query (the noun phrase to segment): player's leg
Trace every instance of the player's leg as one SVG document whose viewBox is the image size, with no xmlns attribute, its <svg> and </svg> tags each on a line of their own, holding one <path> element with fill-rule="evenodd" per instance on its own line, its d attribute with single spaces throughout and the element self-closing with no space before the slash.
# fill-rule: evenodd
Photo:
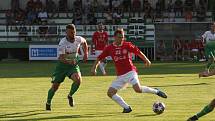
<svg viewBox="0 0 215 121">
<path fill-rule="evenodd" d="M 48 92 L 47 100 L 46 105 L 46 110 L 51 110 L 51 102 L 55 94 L 55 93 L 58 89 L 60 85 L 64 80 L 66 75 L 65 74 L 64 70 L 63 70 L 57 66 L 52 76 L 52 85 Z"/>
<path fill-rule="evenodd" d="M 132 110 L 130 106 L 124 101 L 122 97 L 117 94 L 117 89 L 116 89 L 112 87 L 111 86 L 108 90 L 107 94 L 108 96 L 109 97 L 113 100 L 123 108 L 123 113 L 130 113 Z"/>
<path fill-rule="evenodd" d="M 72 83 L 70 91 L 68 95 L 69 104 L 72 108 L 74 105 L 74 100 L 72 96 L 76 93 L 79 88 L 80 85 L 82 80 L 81 74 L 80 70 L 78 66 L 74 67 L 76 68 L 71 69 L 71 72 L 69 73 L 71 73 L 69 77 L 69 78 L 73 80 L 73 83 Z"/>
<path fill-rule="evenodd" d="M 102 60 L 101 62 L 100 60 L 99 67 L 103 75 L 106 75 L 106 71 L 105 70 L 106 64 L 105 60 Z"/>
<path fill-rule="evenodd" d="M 58 89 L 60 85 L 60 83 L 56 83 L 54 82 L 48 92 L 47 100 L 46 105 L 46 110 L 51 110 L 51 102 L 53 98 L 53 97 L 55 94 L 55 93 Z"/>
<path fill-rule="evenodd" d="M 199 119 L 201 117 L 211 112 L 211 110 L 212 112 L 215 106 L 215 97 L 211 102 L 211 103 L 205 106 L 200 112 L 193 116 L 188 119 L 187 121 L 195 121 Z"/>
<path fill-rule="evenodd" d="M 127 84 L 128 83 L 123 80 L 125 80 L 125 76 L 118 76 L 116 80 L 112 82 L 112 83 L 107 92 L 108 97 L 109 97 L 113 100 L 123 108 L 123 113 L 130 113 L 132 110 L 130 106 L 126 103 L 122 97 L 117 94 L 117 91 L 126 86 Z"/>
<path fill-rule="evenodd" d="M 155 94 L 163 98 L 167 98 L 167 95 L 163 92 L 158 89 L 151 88 L 146 86 L 141 86 L 139 81 L 137 73 L 133 71 L 131 74 L 130 78 L 129 76 L 129 81 L 132 85 L 134 90 L 136 91 L 134 92 L 141 93 L 148 93 Z"/>
</svg>

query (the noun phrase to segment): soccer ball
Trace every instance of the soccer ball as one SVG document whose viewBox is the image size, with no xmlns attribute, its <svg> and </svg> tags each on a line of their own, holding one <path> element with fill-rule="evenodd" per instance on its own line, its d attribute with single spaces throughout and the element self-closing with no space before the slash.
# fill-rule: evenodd
<svg viewBox="0 0 215 121">
<path fill-rule="evenodd" d="M 165 104 L 162 102 L 157 101 L 157 102 L 154 103 L 152 108 L 155 113 L 158 114 L 162 114 L 164 112 L 165 108 Z"/>
</svg>

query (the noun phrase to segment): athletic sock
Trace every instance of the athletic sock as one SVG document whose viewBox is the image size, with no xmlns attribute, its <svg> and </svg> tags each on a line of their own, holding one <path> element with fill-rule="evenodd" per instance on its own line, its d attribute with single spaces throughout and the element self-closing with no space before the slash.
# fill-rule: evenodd
<svg viewBox="0 0 215 121">
<path fill-rule="evenodd" d="M 53 88 L 50 88 L 48 92 L 47 103 L 47 104 L 51 104 L 52 99 L 55 94 L 55 92 Z"/>
<path fill-rule="evenodd" d="M 142 93 L 148 93 L 157 94 L 158 93 L 158 89 L 157 91 L 156 89 L 145 86 L 142 86 L 141 89 L 142 89 Z"/>
<path fill-rule="evenodd" d="M 112 96 L 112 100 L 113 100 L 123 108 L 128 109 L 129 107 L 129 106 L 123 99 L 123 98 L 116 94 Z"/>
<path fill-rule="evenodd" d="M 69 95 L 72 96 L 78 89 L 80 85 L 75 82 L 73 82 L 73 85 L 72 83 Z"/>
<path fill-rule="evenodd" d="M 198 112 L 196 116 L 199 118 L 207 114 L 212 111 L 213 111 L 214 107 L 213 107 L 209 105 L 205 106 L 199 113 Z"/>
<path fill-rule="evenodd" d="M 99 65 L 100 69 L 103 74 L 106 74 L 105 68 L 104 64 L 105 65 L 102 61 Z"/>
<path fill-rule="evenodd" d="M 214 62 L 210 59 L 209 61 L 208 59 L 208 62 L 206 66 L 206 70 L 208 70 L 209 71 L 211 67 Z"/>
</svg>

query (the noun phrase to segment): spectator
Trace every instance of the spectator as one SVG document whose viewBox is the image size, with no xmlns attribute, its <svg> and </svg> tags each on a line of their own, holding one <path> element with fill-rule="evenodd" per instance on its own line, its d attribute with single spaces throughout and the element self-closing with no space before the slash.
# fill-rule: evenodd
<svg viewBox="0 0 215 121">
<path fill-rule="evenodd" d="M 208 5 L 207 7 L 208 3 L 208 0 L 199 0 L 199 6 L 204 7 L 207 12 L 208 9 Z"/>
<path fill-rule="evenodd" d="M 76 13 L 75 11 L 73 21 L 72 23 L 76 25 L 81 25 L 82 23 L 82 14 L 80 9 L 76 9 Z"/>
<path fill-rule="evenodd" d="M 121 4 L 120 0 L 112 0 L 112 11 L 117 10 L 119 9 Z"/>
<path fill-rule="evenodd" d="M 156 58 L 159 60 L 164 60 L 164 59 L 166 56 L 166 48 L 165 41 L 164 40 L 160 40 L 157 42 L 156 53 Z"/>
<path fill-rule="evenodd" d="M 12 9 L 8 9 L 5 14 L 6 18 L 6 25 L 8 26 L 9 25 L 13 25 L 15 22 L 13 15 L 14 17 L 14 15 L 12 11 L 10 10 Z"/>
<path fill-rule="evenodd" d="M 190 50 L 189 41 L 187 40 L 183 41 L 182 42 L 182 60 L 190 60 Z"/>
<path fill-rule="evenodd" d="M 57 9 L 55 8 L 57 8 L 56 3 L 52 0 L 48 0 L 46 4 L 46 9 L 48 13 L 51 13 L 50 17 L 53 17 L 56 13 Z"/>
<path fill-rule="evenodd" d="M 139 0 L 133 0 L 132 5 L 132 10 L 135 14 L 135 12 L 140 12 L 141 10 L 141 1 Z"/>
<path fill-rule="evenodd" d="M 19 41 L 21 41 L 21 38 L 24 38 L 24 41 L 27 41 L 28 36 L 28 32 L 27 28 L 24 24 L 20 26 L 19 31 Z"/>
<path fill-rule="evenodd" d="M 193 39 L 190 44 L 191 54 L 191 56 L 195 62 L 196 60 L 197 62 L 199 50 L 198 47 L 198 45 L 199 47 L 198 42 L 197 43 L 195 39 Z"/>
<path fill-rule="evenodd" d="M 193 11 L 195 7 L 195 0 L 185 0 L 184 4 L 185 10 L 188 10 Z"/>
<path fill-rule="evenodd" d="M 88 14 L 88 17 L 89 25 L 96 25 L 97 23 L 97 19 L 94 14 L 95 13 L 90 12 L 92 13 Z"/>
<path fill-rule="evenodd" d="M 155 13 L 155 17 L 158 18 L 163 18 L 163 13 L 161 0 L 158 0 L 156 4 Z"/>
<path fill-rule="evenodd" d="M 67 0 L 59 0 L 59 2 L 58 6 L 59 4 L 58 9 L 59 13 L 65 13 L 65 11 L 68 18 L 68 4 Z M 59 15 L 58 14 L 58 16 L 59 16 Z"/>
<path fill-rule="evenodd" d="M 37 11 L 40 11 L 43 7 L 44 9 L 44 7 L 41 1 L 40 0 L 36 0 L 35 4 L 34 5 Z"/>
<path fill-rule="evenodd" d="M 82 10 L 82 1 L 80 0 L 75 0 L 73 3 L 74 12 L 75 11 L 77 11 L 77 9 Z"/>
<path fill-rule="evenodd" d="M 27 24 L 31 24 L 30 25 L 34 24 L 38 24 L 38 20 L 36 10 L 34 9 L 29 9 L 28 13 L 27 14 Z"/>
<path fill-rule="evenodd" d="M 192 20 L 192 11 L 189 9 L 185 9 L 185 21 L 187 22 L 191 22 Z"/>
<path fill-rule="evenodd" d="M 15 21 L 17 25 L 20 25 L 24 23 L 26 15 L 25 16 L 25 11 L 20 8 L 15 12 L 14 16 L 15 14 Z"/>
<path fill-rule="evenodd" d="M 30 0 L 27 2 L 26 9 L 27 12 L 36 8 L 35 7 L 34 5 L 37 4 L 33 1 L 35 0 Z"/>
<path fill-rule="evenodd" d="M 152 8 L 153 9 L 151 6 L 151 4 L 147 1 L 145 1 L 144 6 L 144 10 L 145 14 L 144 17 L 145 19 L 149 18 L 153 19 L 152 10 L 153 12 Z"/>
<path fill-rule="evenodd" d="M 175 17 L 176 16 L 182 16 L 183 14 L 183 4 L 182 0 L 176 0 L 174 6 Z"/>
<path fill-rule="evenodd" d="M 116 24 L 116 25 L 121 23 L 122 15 L 122 13 L 119 9 L 113 13 L 113 16 L 114 24 Z"/>
<path fill-rule="evenodd" d="M 180 37 L 178 36 L 176 36 L 174 42 L 173 40 L 173 45 L 174 53 L 176 61 L 179 59 L 182 59 L 182 43 L 180 42 L 182 42 Z"/>
<path fill-rule="evenodd" d="M 131 8 L 131 0 L 123 0 L 122 4 L 123 6 L 123 12 L 130 12 Z"/>
<path fill-rule="evenodd" d="M 45 9 L 44 7 L 43 10 L 42 8 L 40 12 L 39 10 L 38 16 L 39 22 L 47 21 L 48 18 L 48 14 L 46 10 Z"/>
<path fill-rule="evenodd" d="M 111 10 L 109 9 L 108 11 L 104 13 L 105 23 L 106 24 L 111 24 L 109 25 L 113 24 L 113 18 Z"/>
<path fill-rule="evenodd" d="M 18 10 L 20 7 L 19 0 L 11 0 L 11 7 L 12 11 Z"/>
<path fill-rule="evenodd" d="M 196 13 L 197 21 L 204 21 L 206 16 L 206 8 L 205 10 L 204 6 L 199 6 L 197 9 Z"/>
<path fill-rule="evenodd" d="M 46 40 L 47 35 L 48 31 L 47 21 L 42 21 L 42 25 L 40 25 L 38 29 L 39 29 L 38 32 L 40 37 L 40 41 L 42 38 L 42 40 Z"/>
<path fill-rule="evenodd" d="M 102 2 L 103 12 L 107 11 L 110 7 L 109 0 L 105 0 Z"/>
</svg>

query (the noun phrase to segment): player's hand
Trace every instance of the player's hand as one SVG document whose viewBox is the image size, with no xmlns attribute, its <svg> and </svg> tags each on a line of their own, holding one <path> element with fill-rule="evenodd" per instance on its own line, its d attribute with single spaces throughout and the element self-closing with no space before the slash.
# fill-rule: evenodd
<svg viewBox="0 0 215 121">
<path fill-rule="evenodd" d="M 84 62 L 87 62 L 88 56 L 88 54 L 84 54 L 83 58 Z"/>
<path fill-rule="evenodd" d="M 91 70 L 91 74 L 95 76 L 97 72 L 96 69 L 92 68 Z"/>
<path fill-rule="evenodd" d="M 71 60 L 67 62 L 71 65 L 75 65 L 77 63 L 76 60 Z"/>
<path fill-rule="evenodd" d="M 144 67 L 150 67 L 151 63 L 149 60 L 146 60 L 144 63 Z"/>
</svg>

